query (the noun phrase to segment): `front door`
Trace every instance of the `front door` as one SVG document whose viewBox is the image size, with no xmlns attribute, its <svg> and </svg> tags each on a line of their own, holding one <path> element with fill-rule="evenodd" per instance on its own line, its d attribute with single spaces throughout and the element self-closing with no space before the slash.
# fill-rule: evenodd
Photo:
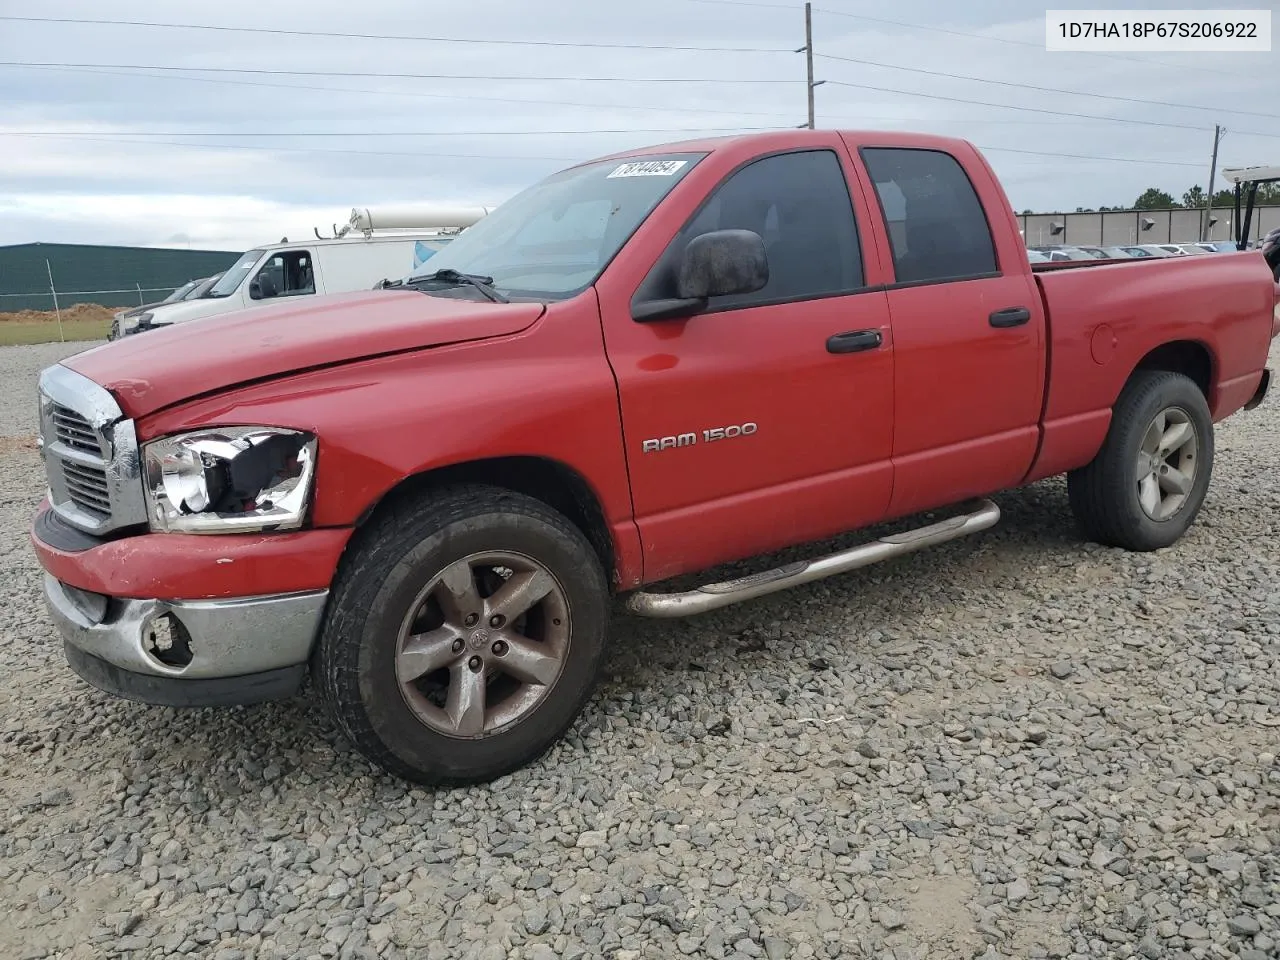
<svg viewBox="0 0 1280 960">
<path fill-rule="evenodd" d="M 866 216 L 862 194 L 849 191 L 850 156 L 834 134 L 830 147 L 760 157 L 726 173 L 707 200 L 695 209 L 641 284 L 637 299 L 658 299 L 674 284 L 674 265 L 690 239 L 708 231 L 733 228 L 754 230 L 765 240 L 770 276 L 767 286 L 753 294 L 713 299 L 705 312 L 685 319 L 638 323 L 631 317 L 627 298 L 603 294 L 601 306 L 607 353 L 617 379 L 635 515 L 645 552 L 645 579 L 650 581 L 872 523 L 884 516 L 892 490 L 893 345 L 884 289 L 868 289 L 854 208 Z"/>
</svg>

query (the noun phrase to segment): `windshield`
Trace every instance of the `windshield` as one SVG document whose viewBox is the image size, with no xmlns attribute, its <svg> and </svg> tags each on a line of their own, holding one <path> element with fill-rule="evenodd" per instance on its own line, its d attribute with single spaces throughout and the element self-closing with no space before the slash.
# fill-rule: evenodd
<svg viewBox="0 0 1280 960">
<path fill-rule="evenodd" d="M 191 300 L 204 298 L 221 275 L 205 278 L 197 284 L 190 292 L 186 298 Z"/>
<path fill-rule="evenodd" d="M 167 303 L 177 301 L 182 299 L 193 289 L 197 282 L 193 280 L 188 282 L 175 290 L 161 302 Z"/>
<path fill-rule="evenodd" d="M 264 253 L 263 249 L 255 249 L 245 252 L 203 296 L 210 298 L 216 298 L 227 297 L 235 291 Z"/>
<path fill-rule="evenodd" d="M 465 231 L 415 270 L 410 278 L 429 275 L 445 269 L 492 279 L 492 286 L 503 295 L 539 299 L 559 299 L 573 296 L 590 286 L 652 210 L 705 154 L 685 153 L 596 162 L 562 171 L 521 192 Z"/>
</svg>

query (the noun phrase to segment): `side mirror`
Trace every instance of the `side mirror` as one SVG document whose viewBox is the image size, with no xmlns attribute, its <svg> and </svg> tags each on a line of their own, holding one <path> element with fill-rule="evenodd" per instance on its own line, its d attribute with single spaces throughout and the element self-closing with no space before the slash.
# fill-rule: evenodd
<svg viewBox="0 0 1280 960">
<path fill-rule="evenodd" d="M 752 230 L 728 229 L 701 234 L 689 242 L 676 269 L 676 298 L 650 301 L 636 304 L 631 315 L 636 322 L 649 322 L 690 316 L 705 308 L 709 298 L 752 293 L 762 289 L 769 281 L 769 269 L 763 238 Z"/>
<path fill-rule="evenodd" d="M 696 236 L 686 247 L 678 271 L 677 288 L 680 299 L 699 299 L 757 292 L 769 282 L 769 270 L 763 240 L 759 234 L 748 230 L 732 229 L 715 231 Z"/>
<path fill-rule="evenodd" d="M 269 274 L 261 273 L 251 281 L 249 291 L 252 300 L 273 298 L 279 294 L 273 279 Z"/>
</svg>

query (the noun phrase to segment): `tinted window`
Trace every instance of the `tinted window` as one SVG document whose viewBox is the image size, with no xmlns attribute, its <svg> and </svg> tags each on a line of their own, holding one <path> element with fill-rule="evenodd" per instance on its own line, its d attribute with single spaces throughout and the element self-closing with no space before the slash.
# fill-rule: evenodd
<svg viewBox="0 0 1280 960">
<path fill-rule="evenodd" d="M 757 233 L 764 239 L 770 275 L 768 284 L 756 293 L 712 299 L 711 309 L 816 297 L 855 290 L 864 284 L 857 230 L 845 176 L 837 156 L 827 149 L 777 155 L 752 162 L 722 182 L 687 226 L 678 234 L 637 294 L 637 300 L 676 297 L 675 279 L 678 262 L 690 240 L 702 234 L 720 229 L 747 229 Z"/>
<path fill-rule="evenodd" d="M 894 258 L 897 282 L 935 281 L 995 273 L 997 269 L 992 238 L 981 202 L 961 165 L 951 155 L 937 150 L 866 148 L 861 155 L 872 179 L 888 226 Z"/>
</svg>

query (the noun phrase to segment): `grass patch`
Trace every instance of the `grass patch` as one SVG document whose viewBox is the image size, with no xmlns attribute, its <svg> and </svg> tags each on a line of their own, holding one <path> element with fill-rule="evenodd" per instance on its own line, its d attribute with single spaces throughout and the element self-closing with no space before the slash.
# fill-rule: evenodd
<svg viewBox="0 0 1280 960">
<path fill-rule="evenodd" d="M 59 341 L 59 328 L 57 322 L 6 322 L 0 324 L 0 346 L 27 345 Z M 64 320 L 62 324 L 63 336 L 67 342 L 106 339 L 110 326 L 110 320 Z"/>
</svg>

